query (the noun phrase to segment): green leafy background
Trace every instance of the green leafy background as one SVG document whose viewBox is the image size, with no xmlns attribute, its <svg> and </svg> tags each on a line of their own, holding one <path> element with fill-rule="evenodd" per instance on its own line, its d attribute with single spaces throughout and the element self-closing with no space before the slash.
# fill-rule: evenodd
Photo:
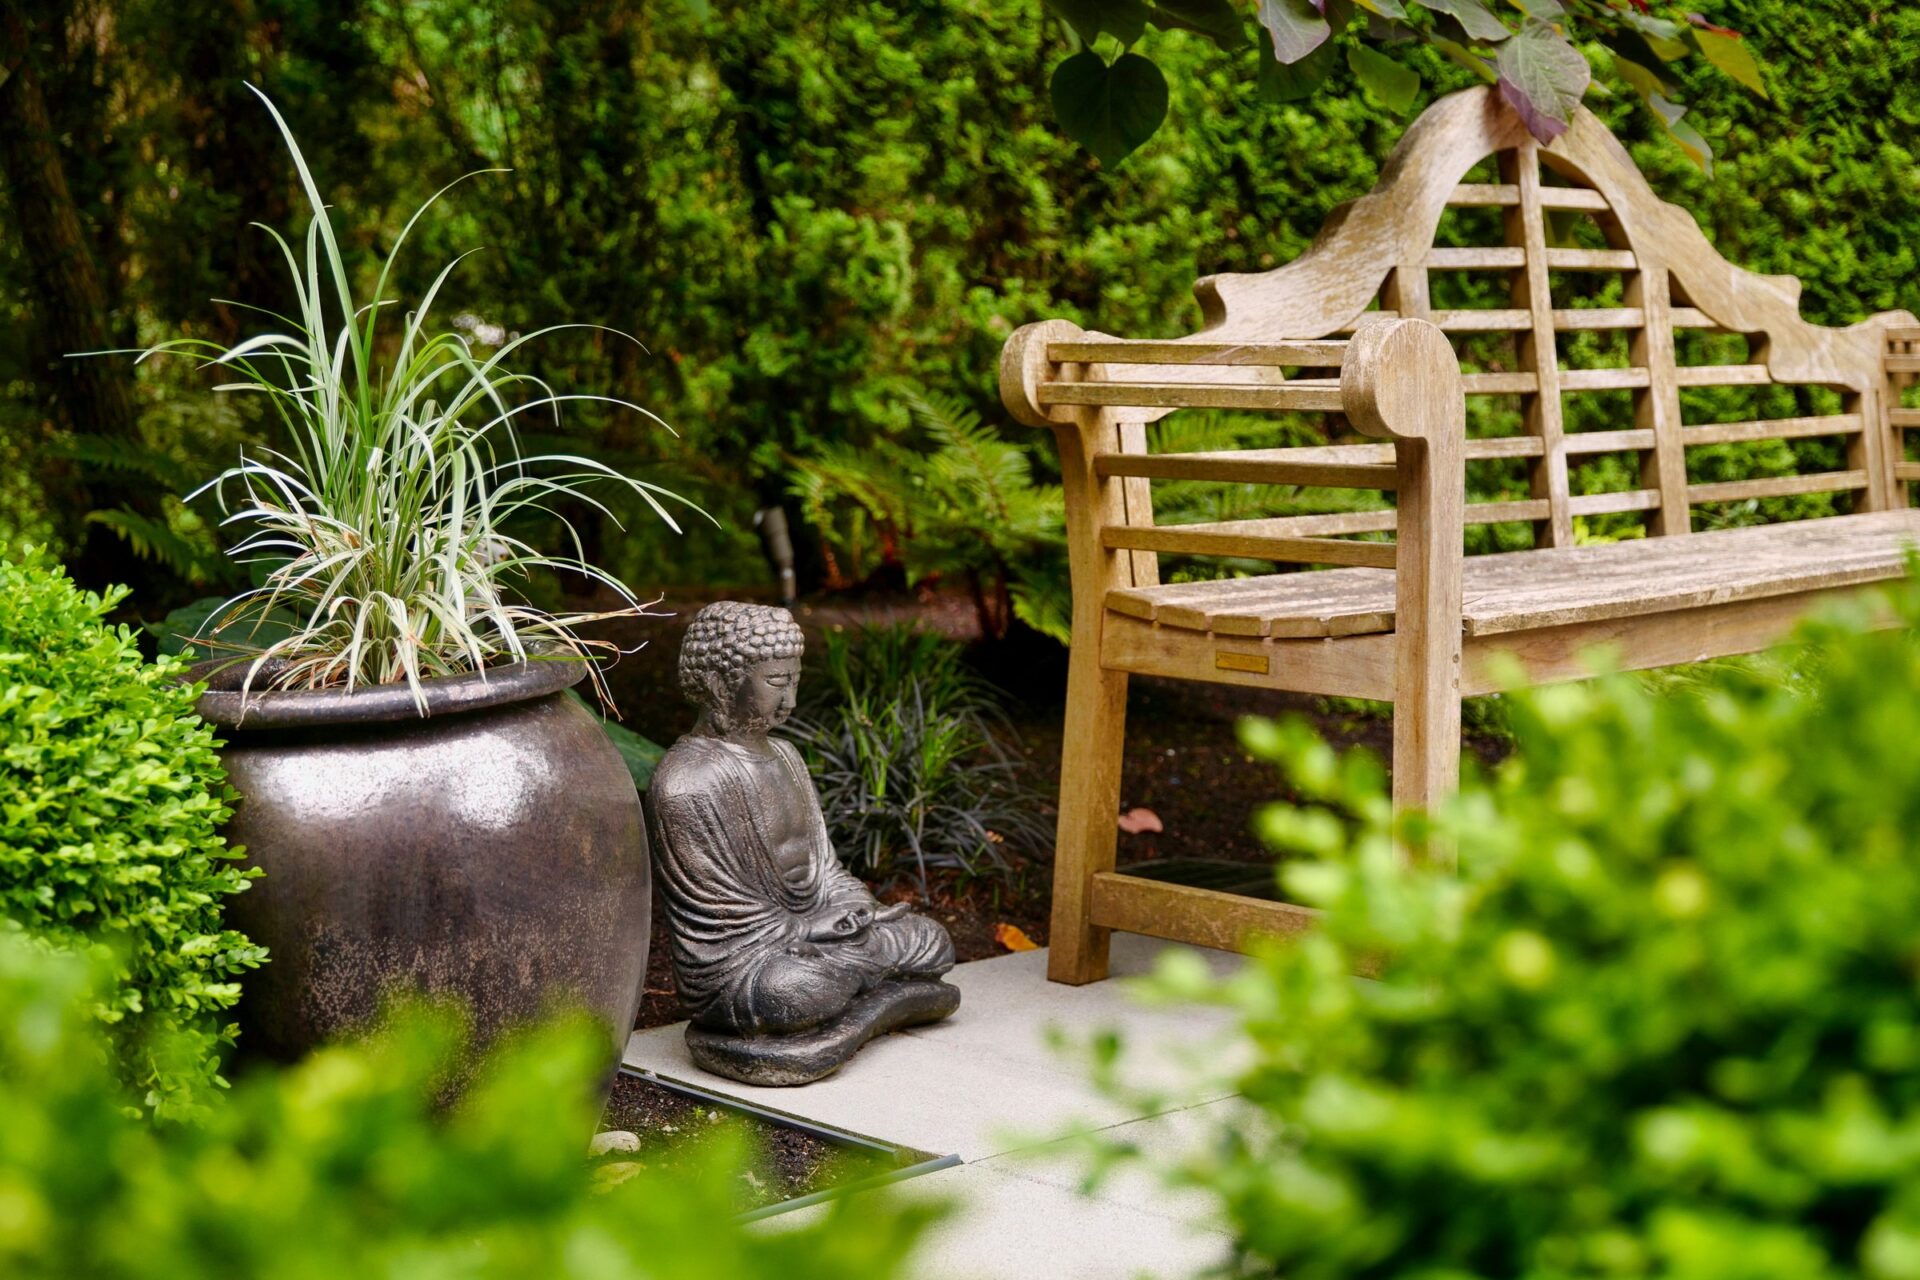
<svg viewBox="0 0 1920 1280">
<path fill-rule="evenodd" d="M 583 409 L 557 429 L 569 445 L 693 495 L 726 526 L 675 537 L 641 518 L 627 534 L 589 518 L 587 556 L 645 584 L 763 581 L 749 513 L 786 496 L 802 462 L 827 450 L 919 438 L 897 379 L 958 400 L 1030 455 L 1035 483 L 1050 479 L 1051 443 L 1006 422 L 993 387 L 998 348 L 1015 325 L 1055 315 L 1134 337 L 1180 334 L 1198 326 L 1189 288 L 1198 275 L 1274 267 L 1301 251 L 1333 206 L 1365 192 L 1407 119 L 1374 102 L 1339 55 L 1324 87 L 1303 102 L 1275 102 L 1271 50 L 1249 43 L 1229 54 L 1193 31 L 1149 36 L 1170 90 L 1167 123 L 1123 164 L 1108 167 L 1060 133 L 1048 81 L 1075 38 L 1039 8 L 968 0 L 802 1 L 729 10 L 628 0 L 555 7 L 524 0 L 126 2 L 102 18 L 101 39 L 43 50 L 42 68 L 74 191 L 103 270 L 113 326 L 127 342 L 182 330 L 233 337 L 250 322 L 210 296 L 277 304 L 264 237 L 241 230 L 246 217 L 287 224 L 291 175 L 239 80 L 249 76 L 284 105 L 361 252 L 385 244 L 417 200 L 462 170 L 502 164 L 515 172 L 466 184 L 425 230 L 408 287 L 460 249 L 483 246 L 454 276 L 448 312 L 509 333 L 564 318 L 619 326 L 651 349 L 586 337 L 543 344 L 533 370 L 579 391 L 621 394 L 662 411 L 679 437 Z M 1727 256 L 1757 270 L 1801 274 L 1810 318 L 1843 323 L 1888 307 L 1920 308 L 1920 10 L 1910 5 L 1728 0 L 1702 7 L 1765 57 L 1772 99 L 1757 98 L 1697 57 L 1679 65 L 1681 97 L 1718 160 L 1706 177 L 1629 92 L 1592 100 L 1666 197 L 1685 203 Z M 48 411 L 32 284 L 11 236 L 0 242 L 0 450 L 28 449 L 29 474 L 0 466 L 0 538 L 78 541 L 90 464 L 40 448 L 85 430 Z M 190 473 L 210 474 L 258 424 L 181 369 L 142 367 L 138 388 L 147 446 Z M 1413 107 L 1480 79 L 1426 45 L 1391 49 L 1422 80 Z M 800 530 L 803 576 L 823 572 L 819 531 Z M 211 513 L 173 510 L 176 531 L 203 540 Z M 154 611 L 209 592 L 205 585 L 141 605 Z"/>
</svg>

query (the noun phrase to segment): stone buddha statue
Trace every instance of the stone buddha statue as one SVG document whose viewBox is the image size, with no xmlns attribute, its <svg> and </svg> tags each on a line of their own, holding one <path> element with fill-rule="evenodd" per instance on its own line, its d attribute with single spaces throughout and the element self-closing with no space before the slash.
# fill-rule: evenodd
<svg viewBox="0 0 1920 1280">
<path fill-rule="evenodd" d="M 680 994 L 692 1016 L 686 1039 L 695 1062 L 707 1070 L 752 1084 L 801 1084 L 831 1073 L 876 1034 L 945 1017 L 959 1005 L 959 991 L 938 979 L 955 963 L 951 939 L 937 922 L 910 913 L 905 904 L 885 906 L 835 856 L 814 787 L 797 748 L 770 735 L 793 711 L 800 675 L 803 634 L 786 609 L 721 601 L 698 611 L 682 643 L 678 671 L 681 690 L 700 708 L 697 723 L 662 758 L 649 788 L 647 814 Z"/>
</svg>

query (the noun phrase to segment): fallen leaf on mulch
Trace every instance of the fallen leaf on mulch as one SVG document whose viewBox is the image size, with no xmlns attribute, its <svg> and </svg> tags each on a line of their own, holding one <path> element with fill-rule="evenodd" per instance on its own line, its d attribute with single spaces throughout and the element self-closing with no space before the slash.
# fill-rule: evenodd
<svg viewBox="0 0 1920 1280">
<path fill-rule="evenodd" d="M 1016 926 L 1003 922 L 996 925 L 994 935 L 997 942 L 1011 952 L 1029 951 L 1038 949 L 1038 945 L 1026 933 Z"/>
<path fill-rule="evenodd" d="M 1120 815 L 1118 819 L 1119 830 L 1129 834 L 1150 833 L 1159 833 L 1164 831 L 1163 823 L 1153 810 L 1142 807 L 1136 807 Z"/>
</svg>

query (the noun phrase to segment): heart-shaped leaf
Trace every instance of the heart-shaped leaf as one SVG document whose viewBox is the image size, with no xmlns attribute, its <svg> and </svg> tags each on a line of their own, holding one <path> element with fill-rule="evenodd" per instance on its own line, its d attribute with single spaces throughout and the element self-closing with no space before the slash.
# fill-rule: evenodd
<svg viewBox="0 0 1920 1280">
<path fill-rule="evenodd" d="M 1517 34 L 1501 45 L 1497 60 L 1501 96 L 1516 110 L 1535 139 L 1547 144 L 1565 132 L 1591 80 L 1591 69 L 1585 57 L 1549 25 L 1530 17 Z"/>
<path fill-rule="evenodd" d="M 1652 66 L 1630 55 L 1627 49 L 1615 47 L 1614 65 L 1617 74 L 1646 99 L 1656 94 L 1667 94 L 1673 92 L 1673 88 L 1655 68 L 1659 65 L 1657 61 Z"/>
<path fill-rule="evenodd" d="M 1648 95 L 1647 101 L 1671 137 L 1694 162 L 1710 177 L 1713 170 L 1711 146 L 1691 124 L 1682 121 L 1687 109 L 1657 94 Z"/>
<path fill-rule="evenodd" d="M 1362 86 L 1385 107 L 1401 115 L 1409 112 L 1414 105 L 1420 86 L 1419 73 L 1361 43 L 1349 43 L 1347 51 L 1349 65 Z"/>
<path fill-rule="evenodd" d="M 1056 116 L 1064 132 L 1111 168 L 1151 138 L 1165 118 L 1168 104 L 1168 87 L 1161 71 L 1149 58 L 1126 52 L 1109 65 L 1089 48 L 1060 62 L 1051 79 L 1051 96 Z"/>
<path fill-rule="evenodd" d="M 1672 61 L 1686 55 L 1688 48 L 1684 40 L 1685 29 L 1680 24 L 1639 12 L 1629 12 L 1624 16 L 1628 26 L 1646 41 L 1660 61 Z"/>
<path fill-rule="evenodd" d="M 1261 0 L 1257 12 L 1258 21 L 1271 37 L 1276 62 L 1289 66 L 1300 62 L 1325 44 L 1333 33 L 1329 21 L 1307 0 Z"/>
<path fill-rule="evenodd" d="M 1514 5 L 1530 18 L 1536 19 L 1549 24 L 1557 23 L 1566 17 L 1566 11 L 1560 0 L 1510 0 Z"/>
<path fill-rule="evenodd" d="M 1692 33 L 1695 42 L 1706 59 L 1722 72 L 1764 98 L 1769 96 L 1760 67 L 1746 41 L 1737 34 L 1725 32 L 1718 28 L 1699 28 Z"/>
<path fill-rule="evenodd" d="M 1489 83 L 1497 82 L 1498 73 L 1492 62 L 1469 49 L 1453 41 L 1440 38 L 1431 38 L 1429 43 L 1450 60 L 1481 77 Z"/>
<path fill-rule="evenodd" d="M 1092 45 L 1103 32 L 1112 35 L 1124 46 L 1129 46 L 1140 39 L 1152 14 L 1150 7 L 1142 0 L 1045 0 L 1045 9 L 1066 21 L 1085 44 Z"/>
<path fill-rule="evenodd" d="M 1183 29 L 1195 31 L 1207 36 L 1224 49 L 1238 49 L 1246 43 L 1246 31 L 1240 10 L 1229 0 L 1155 0 L 1151 21 L 1163 29 Z"/>
<path fill-rule="evenodd" d="M 1296 63 L 1288 64 L 1264 56 L 1258 59 L 1258 89 L 1273 101 L 1283 103 L 1301 101 L 1311 96 L 1325 82 L 1337 60 L 1336 45 L 1330 40 Z"/>
<path fill-rule="evenodd" d="M 1457 21 L 1468 36 L 1475 40 L 1496 43 L 1506 39 L 1513 33 L 1485 5 L 1482 0 L 1422 0 L 1427 9 L 1450 16 Z"/>
</svg>

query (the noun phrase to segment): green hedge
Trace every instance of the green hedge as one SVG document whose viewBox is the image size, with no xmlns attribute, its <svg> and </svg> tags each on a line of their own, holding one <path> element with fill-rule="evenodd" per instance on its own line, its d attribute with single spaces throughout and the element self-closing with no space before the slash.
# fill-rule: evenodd
<svg viewBox="0 0 1920 1280">
<path fill-rule="evenodd" d="M 1291 897 L 1326 908 L 1325 926 L 1220 987 L 1178 965 L 1163 980 L 1175 993 L 1219 998 L 1240 1010 L 1253 1064 L 1238 1080 L 1253 1109 L 1185 1166 L 1184 1178 L 1213 1192 L 1247 1254 L 1294 1280 L 1430 1277 L 1906 1278 L 1920 1275 L 1920 991 L 1915 971 L 1920 895 L 1920 641 L 1911 630 L 1868 634 L 1824 623 L 1808 630 L 1811 649 L 1655 679 L 1614 678 L 1517 694 L 1507 701 L 1517 749 L 1492 778 L 1470 781 L 1444 825 L 1458 842 L 1461 873 L 1402 870 L 1393 851 L 1381 766 L 1359 755 L 1342 759 L 1303 726 L 1248 722 L 1243 743 L 1286 769 L 1307 804 L 1269 808 L 1257 823 L 1272 844 L 1303 859 L 1282 872 Z M 1920 621 L 1920 587 L 1904 587 L 1898 605 L 1909 628 Z"/>
<path fill-rule="evenodd" d="M 1259 96 L 1251 46 L 1235 59 L 1179 32 L 1152 37 L 1175 90 L 1169 123 L 1143 151 L 1108 171 L 1057 132 L 1046 85 L 1068 38 L 1039 8 L 941 0 L 806 0 L 738 9 L 672 2 L 543 7 L 520 0 L 421 0 L 397 22 L 334 23 L 293 2 L 274 59 L 231 69 L 291 105 L 294 127 L 319 142 L 322 177 L 349 190 L 343 217 L 367 238 L 448 178 L 487 162 L 516 172 L 478 179 L 423 227 L 416 269 L 484 244 L 453 280 L 450 304 L 520 332 L 564 314 L 632 331 L 652 354 L 596 336 L 542 346 L 542 371 L 586 391 L 617 391 L 659 410 L 683 433 L 679 440 L 576 404 L 569 417 L 609 457 L 705 499 L 727 526 L 674 539 L 640 521 L 598 557 L 646 581 L 762 580 L 748 514 L 785 491 L 792 457 L 908 430 L 908 406 L 888 388 L 902 375 L 1004 424 L 993 385 L 999 346 L 1015 324 L 1058 315 L 1139 337 L 1185 333 L 1199 320 L 1189 288 L 1199 274 L 1268 268 L 1296 256 L 1335 205 L 1365 192 L 1407 121 L 1369 102 L 1343 66 L 1311 101 L 1280 107 Z M 1745 33 L 1772 68 L 1767 102 L 1698 67 L 1681 94 L 1719 160 L 1713 177 L 1701 175 L 1627 94 L 1594 102 L 1667 197 L 1684 202 L 1734 262 L 1807 278 L 1806 314 L 1839 323 L 1888 307 L 1920 308 L 1920 172 L 1913 155 L 1920 116 L 1920 8 L 1820 0 L 1725 0 L 1702 8 Z M 100 213 L 120 221 L 100 239 L 130 246 L 124 307 L 169 330 L 210 317 L 191 300 L 228 293 L 240 229 L 230 206 L 258 175 L 218 171 L 224 152 L 200 146 L 158 106 L 121 131 L 150 138 L 166 169 L 129 154 L 99 180 L 120 195 Z M 147 37 L 99 73 L 130 75 L 129 102 L 166 84 L 191 97 L 206 75 L 169 37 L 180 24 L 231 22 L 216 5 L 131 0 L 122 23 Z M 144 368 L 158 444 L 230 456 L 230 431 L 166 416 L 186 371 Z M 1405 55 L 1426 77 L 1418 107 L 1473 78 L 1424 49 Z M 1047 470 L 1052 450 L 1039 434 L 1005 424 Z M 0 276 L 20 295 L 18 267 L 0 254 Z"/>
<path fill-rule="evenodd" d="M 129 629 L 101 624 L 125 592 L 85 593 L 40 558 L 0 562 L 0 931 L 23 931 L 55 946 L 105 954 L 116 980 L 98 998 L 94 1014 L 111 1027 L 125 1078 L 144 1108 L 165 1117 L 195 1113 L 219 1080 L 219 1053 L 235 1036 L 225 1014 L 238 997 L 237 975 L 260 963 L 266 953 L 221 923 L 221 899 L 246 888 L 246 875 L 232 864 L 239 855 L 216 832 L 231 799 L 210 728 L 194 714 L 195 687 L 180 682 L 182 660 L 144 661 Z"/>
</svg>

